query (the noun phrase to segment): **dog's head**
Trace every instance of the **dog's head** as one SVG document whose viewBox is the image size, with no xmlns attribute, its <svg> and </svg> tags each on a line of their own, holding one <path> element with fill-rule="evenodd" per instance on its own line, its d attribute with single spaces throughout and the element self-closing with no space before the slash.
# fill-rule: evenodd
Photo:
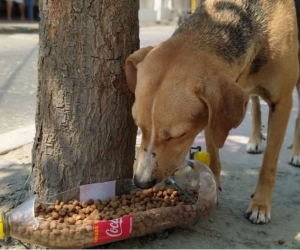
<svg viewBox="0 0 300 250">
<path fill-rule="evenodd" d="M 189 149 L 197 135 L 204 129 L 208 129 L 216 146 L 222 147 L 230 130 L 238 126 L 243 119 L 247 108 L 248 97 L 241 88 L 221 75 L 210 70 L 193 67 L 194 62 L 187 57 L 182 56 L 174 58 L 176 52 L 159 46 L 143 48 L 135 52 L 126 59 L 125 70 L 128 87 L 135 95 L 135 101 L 131 111 L 136 124 L 142 130 L 142 140 L 137 159 L 137 165 L 134 177 L 135 184 L 141 188 L 149 188 L 168 177 L 176 168 L 180 166 L 186 157 Z"/>
</svg>

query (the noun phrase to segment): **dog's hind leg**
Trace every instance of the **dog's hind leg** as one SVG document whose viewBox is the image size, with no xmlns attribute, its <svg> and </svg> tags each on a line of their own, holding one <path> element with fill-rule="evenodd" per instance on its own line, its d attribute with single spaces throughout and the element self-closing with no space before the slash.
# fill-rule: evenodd
<svg viewBox="0 0 300 250">
<path fill-rule="evenodd" d="M 295 166 L 300 167 L 300 127 L 299 123 L 300 111 L 300 79 L 299 79 L 296 85 L 296 88 L 298 96 L 298 114 L 297 118 L 295 122 L 295 127 L 294 138 L 293 143 L 291 147 L 292 149 L 291 156 L 289 160 L 289 162 L 290 164 Z"/>
<path fill-rule="evenodd" d="M 298 96 L 298 114 L 297 118 L 295 122 L 295 127 L 293 144 L 287 148 L 292 149 L 291 156 L 289 160 L 290 164 L 295 166 L 300 167 L 300 127 L 299 123 L 300 115 L 300 78 L 299 76 L 296 86 L 296 88 Z M 300 33 L 299 29 L 300 25 L 300 1 L 295 0 L 295 4 L 297 17 L 298 29 L 298 43 L 300 40 Z M 298 51 L 298 59 L 300 62 L 300 48 Z"/>
<path fill-rule="evenodd" d="M 262 152 L 261 145 L 261 140 L 266 138 L 264 136 L 261 132 L 262 123 L 261 120 L 261 110 L 259 98 L 258 96 L 251 96 L 252 107 L 251 111 L 252 119 L 252 130 L 251 135 L 249 141 L 247 145 L 247 152 L 253 154 L 258 154 Z"/>
</svg>

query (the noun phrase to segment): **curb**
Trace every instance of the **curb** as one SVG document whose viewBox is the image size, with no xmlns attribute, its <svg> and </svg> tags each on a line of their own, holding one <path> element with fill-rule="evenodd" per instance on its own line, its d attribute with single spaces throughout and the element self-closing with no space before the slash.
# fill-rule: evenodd
<svg viewBox="0 0 300 250">
<path fill-rule="evenodd" d="M 26 127 L 12 131 L 2 134 L 0 134 L 0 143 L 1 141 L 0 148 L 0 155 L 2 155 L 21 147 L 34 141 L 35 133 L 35 125 L 31 125 Z"/>
<path fill-rule="evenodd" d="M 37 28 L 21 27 L 10 27 L 6 28 L 0 27 L 0 34 L 17 34 L 15 33 L 21 34 L 19 33 L 24 34 L 28 34 L 39 33 L 39 29 Z"/>
</svg>

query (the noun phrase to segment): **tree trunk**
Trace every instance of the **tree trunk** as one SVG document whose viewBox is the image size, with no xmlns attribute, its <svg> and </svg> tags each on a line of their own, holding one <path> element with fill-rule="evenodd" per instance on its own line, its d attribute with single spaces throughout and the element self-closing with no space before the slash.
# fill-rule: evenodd
<svg viewBox="0 0 300 250">
<path fill-rule="evenodd" d="M 39 51 L 37 108 L 36 119 L 36 134 L 32 151 L 33 169 L 31 185 L 32 191 L 42 196 L 54 194 L 85 184 L 127 178 L 132 178 L 132 168 L 134 160 L 136 134 L 137 130 L 131 115 L 131 107 L 135 98 L 127 89 L 124 71 L 125 58 L 139 47 L 139 29 L 138 16 L 139 0 L 47 0 L 41 0 L 40 5 L 41 18 L 40 27 L 40 46 Z"/>
</svg>

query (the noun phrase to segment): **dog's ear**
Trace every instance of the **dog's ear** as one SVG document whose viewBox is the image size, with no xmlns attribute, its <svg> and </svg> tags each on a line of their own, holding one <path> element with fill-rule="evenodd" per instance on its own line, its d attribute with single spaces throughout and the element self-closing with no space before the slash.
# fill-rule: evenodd
<svg viewBox="0 0 300 250">
<path fill-rule="evenodd" d="M 247 110 L 247 106 L 249 99 L 249 97 L 236 83 L 230 82 L 230 80 L 223 78 L 219 78 L 216 82 L 204 85 L 202 90 L 199 94 L 201 99 L 205 102 L 208 108 L 209 116 L 208 124 L 208 128 L 212 137 L 214 144 L 219 148 L 223 147 L 230 130 L 234 128 L 238 127 L 243 120 Z"/>
<path fill-rule="evenodd" d="M 142 48 L 134 52 L 134 53 L 127 57 L 126 61 L 125 62 L 125 71 L 126 79 L 129 90 L 133 93 L 135 92 L 136 85 L 137 81 L 137 67 L 138 63 L 142 62 L 146 56 L 153 48 L 152 46 L 147 46 L 149 47 Z"/>
</svg>

